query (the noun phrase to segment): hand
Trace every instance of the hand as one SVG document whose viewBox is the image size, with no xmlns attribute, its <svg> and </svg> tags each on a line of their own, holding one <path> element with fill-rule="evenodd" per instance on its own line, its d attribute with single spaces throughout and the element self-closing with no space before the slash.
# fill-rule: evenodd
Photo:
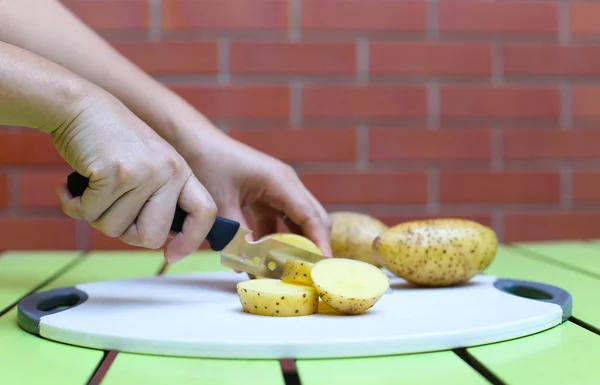
<svg viewBox="0 0 600 385">
<path fill-rule="evenodd" d="M 327 212 L 301 182 L 296 173 L 291 167 L 272 157 L 251 148 L 215 130 L 201 129 L 206 145 L 198 144 L 196 152 L 187 159 L 195 174 L 215 199 L 218 209 L 218 215 L 240 222 L 244 226 L 248 226 L 241 209 L 247 207 L 257 226 L 254 238 L 259 238 L 277 231 L 277 219 L 284 214 L 289 220 L 285 222 L 291 232 L 306 236 L 317 244 L 326 256 L 332 256 L 329 237 L 331 225 Z"/>
<path fill-rule="evenodd" d="M 165 249 L 165 256 L 169 262 L 174 262 L 197 250 L 210 230 L 216 216 L 217 208 L 211 196 L 198 180 L 182 157 L 163 139 L 112 96 L 100 90 L 95 90 L 78 105 L 74 118 L 51 133 L 55 146 L 67 162 L 82 175 L 89 178 L 89 185 L 81 197 L 72 197 L 65 186 L 61 186 L 58 191 L 63 211 L 71 217 L 88 221 L 92 226 L 110 237 L 115 237 L 128 244 L 158 250 L 170 237 L 170 227 L 177 203 L 188 213 L 181 232 L 176 235 Z"/>
</svg>

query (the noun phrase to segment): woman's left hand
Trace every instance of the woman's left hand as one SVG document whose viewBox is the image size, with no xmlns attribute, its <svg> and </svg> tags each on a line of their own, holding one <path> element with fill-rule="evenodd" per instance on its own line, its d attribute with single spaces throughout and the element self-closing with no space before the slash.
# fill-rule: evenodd
<svg viewBox="0 0 600 385">
<path fill-rule="evenodd" d="M 218 215 L 230 219 L 238 221 L 244 226 L 248 227 L 242 210 L 247 207 L 257 227 L 254 239 L 277 232 L 277 218 L 287 217 L 286 224 L 291 232 L 303 235 L 315 242 L 326 256 L 331 256 L 330 237 L 331 224 L 327 212 L 302 183 L 293 168 L 277 159 L 256 150 L 219 132 L 203 130 L 205 136 L 201 140 L 205 145 L 199 146 L 197 151 L 185 158 L 197 177 L 213 197 L 218 207 Z"/>
</svg>

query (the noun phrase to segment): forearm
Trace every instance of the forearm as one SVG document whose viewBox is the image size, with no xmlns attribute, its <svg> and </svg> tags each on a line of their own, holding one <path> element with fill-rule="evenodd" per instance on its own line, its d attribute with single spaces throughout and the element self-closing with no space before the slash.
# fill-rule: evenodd
<svg viewBox="0 0 600 385">
<path fill-rule="evenodd" d="M 18 126 L 32 128 L 51 133 L 73 117 L 85 101 L 84 80 L 55 64 L 43 58 L 12 45 L 0 42 L 0 125 Z"/>
<path fill-rule="evenodd" d="M 218 131 L 208 120 L 177 95 L 149 76 L 114 49 L 93 31 L 78 19 L 57 0 L 0 0 L 0 40 L 17 45 L 46 58 L 76 73 L 109 92 L 119 99 L 131 110 L 184 155 L 191 150 L 185 146 L 192 142 L 197 142 L 193 135 L 199 135 L 197 131 L 214 132 Z"/>
</svg>

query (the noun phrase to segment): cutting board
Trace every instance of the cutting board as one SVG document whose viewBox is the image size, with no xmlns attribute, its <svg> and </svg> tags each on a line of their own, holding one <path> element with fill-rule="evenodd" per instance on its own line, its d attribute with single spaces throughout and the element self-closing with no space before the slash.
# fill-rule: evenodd
<svg viewBox="0 0 600 385">
<path fill-rule="evenodd" d="M 570 294 L 561 288 L 535 282 L 508 280 L 486 275 L 478 275 L 465 285 L 448 288 L 417 288 L 390 274 L 391 286 L 378 303 L 364 315 L 352 316 L 329 313 L 297 317 L 270 317 L 247 314 L 242 311 L 235 285 L 247 277 L 233 272 L 212 272 L 112 281 L 91 282 L 33 294 L 23 299 L 18 306 L 19 325 L 26 331 L 54 341 L 93 348 L 148 354 L 242 359 L 259 358 L 326 358 L 385 355 L 421 352 L 479 345 L 521 337 L 554 327 L 567 319 L 571 315 L 572 301 Z"/>
</svg>

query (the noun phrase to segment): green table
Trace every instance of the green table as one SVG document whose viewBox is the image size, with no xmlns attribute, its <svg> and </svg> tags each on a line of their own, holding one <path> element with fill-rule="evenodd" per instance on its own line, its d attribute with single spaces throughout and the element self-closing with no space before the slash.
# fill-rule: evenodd
<svg viewBox="0 0 600 385">
<path fill-rule="evenodd" d="M 212 252 L 199 252 L 177 264 L 165 269 L 161 253 L 152 251 L 102 252 L 5 252 L 0 255 L 0 384 L 19 385 L 58 384 L 62 385 L 89 384 L 118 385 L 142 384 L 273 385 L 295 384 L 312 385 L 358 384 L 389 385 L 393 384 L 428 385 L 514 384 L 519 385 L 600 385 L 600 302 L 596 299 L 600 291 L 600 241 L 584 242 L 556 242 L 504 245 L 487 273 L 503 277 L 535 280 L 557 285 L 571 292 L 574 299 L 573 318 L 556 328 L 520 339 L 478 347 L 449 351 L 373 358 L 300 360 L 291 363 L 274 360 L 241 360 L 176 358 L 101 351 L 56 343 L 33 336 L 21 330 L 16 323 L 16 304 L 20 298 L 32 292 L 90 281 L 139 277 L 162 274 L 221 270 L 217 254 Z"/>
</svg>

